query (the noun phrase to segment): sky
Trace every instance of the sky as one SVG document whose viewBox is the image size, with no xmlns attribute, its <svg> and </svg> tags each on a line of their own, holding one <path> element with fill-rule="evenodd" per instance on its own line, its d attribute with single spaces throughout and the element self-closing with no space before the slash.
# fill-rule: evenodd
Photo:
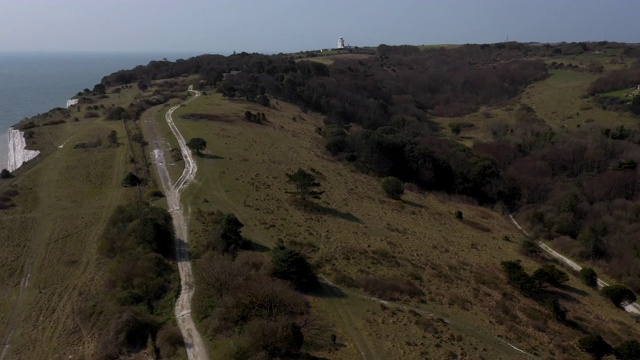
<svg viewBox="0 0 640 360">
<path fill-rule="evenodd" d="M 600 41 L 640 42 L 640 0 L 367 0 L 83 0 L 0 0 L 0 51 L 46 51 L 181 52 L 229 54 L 234 51 L 270 53 L 302 51 L 336 47 L 338 37 L 343 36 L 346 44 L 354 46 L 399 45 L 493 43 L 507 40 L 523 42 Z"/>
</svg>

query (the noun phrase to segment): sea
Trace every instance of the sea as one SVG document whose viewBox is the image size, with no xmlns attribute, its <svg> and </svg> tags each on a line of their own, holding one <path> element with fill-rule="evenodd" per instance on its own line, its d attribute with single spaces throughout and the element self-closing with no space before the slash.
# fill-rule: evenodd
<svg viewBox="0 0 640 360">
<path fill-rule="evenodd" d="M 106 52 L 102 53 L 76 52 L 0 52 L 0 169 L 7 168 L 8 140 L 8 131 L 11 126 L 26 118 L 31 117 L 57 107 L 65 107 L 67 100 L 86 88 L 92 89 L 104 76 L 123 69 L 131 69 L 138 65 L 147 65 L 150 61 L 167 59 L 173 61 L 199 55 L 199 53 L 155 52 L 124 53 Z"/>
</svg>

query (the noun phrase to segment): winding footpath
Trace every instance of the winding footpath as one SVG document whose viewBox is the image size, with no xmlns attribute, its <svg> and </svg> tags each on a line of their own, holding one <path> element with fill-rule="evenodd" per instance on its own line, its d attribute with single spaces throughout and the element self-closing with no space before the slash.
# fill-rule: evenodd
<svg viewBox="0 0 640 360">
<path fill-rule="evenodd" d="M 181 280 L 181 291 L 175 306 L 175 315 L 185 343 L 188 359 L 193 360 L 205 360 L 209 359 L 203 340 L 195 325 L 191 313 L 191 305 L 195 287 L 188 246 L 188 230 L 186 218 L 180 202 L 180 192 L 188 186 L 195 178 L 197 170 L 197 165 L 185 140 L 172 119 L 172 113 L 182 105 L 176 105 L 169 109 L 165 115 L 165 119 L 176 139 L 181 151 L 185 166 L 182 174 L 176 182 L 172 184 L 164 157 L 164 153 L 158 142 L 154 142 L 153 160 L 164 191 L 172 218 L 176 236 L 175 244 L 176 248 L 176 259 Z M 188 90 L 195 94 L 184 105 L 194 100 L 201 95 L 199 91 L 194 91 L 191 85 Z"/>
<path fill-rule="evenodd" d="M 537 241 L 538 246 L 553 257 L 557 259 L 571 268 L 576 271 L 579 271 L 583 268 L 579 264 L 557 252 L 541 241 Z M 640 315 L 640 305 L 635 302 L 631 303 L 627 303 L 622 306 L 624 310 L 628 312 L 636 315 Z M 529 233 L 522 228 L 516 221 L 511 214 L 508 215 L 513 223 L 521 232 L 530 237 Z M 609 285 L 608 283 L 599 278 L 598 277 L 597 282 L 598 288 L 602 288 Z"/>
</svg>

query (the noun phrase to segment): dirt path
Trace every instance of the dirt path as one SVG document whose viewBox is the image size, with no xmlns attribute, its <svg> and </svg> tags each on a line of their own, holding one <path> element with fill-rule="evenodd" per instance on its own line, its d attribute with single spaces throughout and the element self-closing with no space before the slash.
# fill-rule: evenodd
<svg viewBox="0 0 640 360">
<path fill-rule="evenodd" d="M 537 241 L 538 246 L 553 257 L 559 260 L 568 266 L 576 271 L 580 271 L 582 268 L 579 264 L 557 252 L 541 241 Z M 634 302 L 623 305 L 624 310 L 628 312 L 633 314 L 640 315 L 640 305 Z M 517 222 L 512 215 L 509 215 L 510 219 L 517 228 L 527 236 L 530 236 Z M 598 277 L 597 282 L 598 288 L 602 288 L 609 285 L 608 283 L 599 278 Z"/>
<path fill-rule="evenodd" d="M 461 331 L 463 330 L 477 339 L 487 344 L 494 344 L 495 347 L 508 347 L 512 353 L 512 358 L 535 359 L 539 359 L 539 357 L 518 348 L 500 337 L 470 326 L 466 324 L 424 309 L 390 301 L 383 300 L 375 297 L 357 294 L 347 290 L 350 295 L 368 301 L 372 301 L 388 307 L 399 309 L 406 311 L 413 311 L 432 318 L 436 317 L 440 318 L 450 325 Z M 352 313 L 347 307 L 341 304 L 337 290 L 339 287 L 321 275 L 321 285 L 327 294 L 331 295 L 335 298 L 329 300 L 332 305 L 343 322 L 345 329 L 359 351 L 362 359 L 367 360 L 381 358 L 377 354 L 374 346 L 356 326 L 356 323 Z M 344 292 L 346 289 L 339 289 Z"/>
<path fill-rule="evenodd" d="M 188 247 L 188 230 L 187 223 L 180 201 L 180 192 L 194 180 L 197 169 L 197 165 L 182 135 L 173 121 L 172 113 L 181 106 L 177 105 L 168 110 L 164 118 L 178 142 L 184 161 L 185 167 L 181 176 L 176 182 L 172 184 L 165 159 L 166 141 L 160 138 L 153 140 L 152 160 L 156 168 L 168 205 L 171 214 L 176 235 L 176 260 L 178 264 L 181 281 L 181 292 L 176 302 L 175 309 L 175 315 L 184 340 L 187 355 L 190 360 L 200 360 L 209 359 L 201 336 L 196 328 L 191 315 L 191 303 L 195 288 Z M 185 103 L 190 102 L 200 96 L 200 92 L 195 91 L 189 86 L 189 90 L 195 95 Z"/>
</svg>

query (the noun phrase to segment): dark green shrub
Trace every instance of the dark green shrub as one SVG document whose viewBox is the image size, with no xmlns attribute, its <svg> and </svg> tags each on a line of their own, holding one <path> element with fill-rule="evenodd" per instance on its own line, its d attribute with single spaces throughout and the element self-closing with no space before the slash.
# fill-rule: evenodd
<svg viewBox="0 0 640 360">
<path fill-rule="evenodd" d="M 618 360 L 635 360 L 640 359 L 640 342 L 637 340 L 629 340 L 631 341 L 626 341 L 620 344 L 614 348 L 613 353 Z"/>
<path fill-rule="evenodd" d="M 142 184 L 142 182 L 140 178 L 134 174 L 130 172 L 125 176 L 125 177 L 122 182 L 122 186 L 127 187 L 137 186 L 141 184 Z"/>
<path fill-rule="evenodd" d="M 578 343 L 578 347 L 582 350 L 588 353 L 595 359 L 600 359 L 613 351 L 612 347 L 599 335 L 590 335 L 579 339 Z"/>
<path fill-rule="evenodd" d="M 399 200 L 404 192 L 403 183 L 398 179 L 394 177 L 384 177 L 381 182 L 381 186 L 383 190 L 387 196 L 393 199 Z"/>
<path fill-rule="evenodd" d="M 582 279 L 585 284 L 591 287 L 596 287 L 597 285 L 597 274 L 594 270 L 594 269 L 588 267 L 584 267 L 580 270 L 580 274 Z"/>
<path fill-rule="evenodd" d="M 0 172 L 0 179 L 7 179 L 13 177 L 13 175 L 6 169 L 2 169 Z"/>
<path fill-rule="evenodd" d="M 601 294 L 610 299 L 615 306 L 620 307 L 623 302 L 632 302 L 636 301 L 636 297 L 634 293 L 628 288 L 622 285 L 609 285 L 611 286 L 606 286 L 601 289 Z"/>
<path fill-rule="evenodd" d="M 291 249 L 287 249 L 281 241 L 271 250 L 273 268 L 272 275 L 280 279 L 290 282 L 296 290 L 305 291 L 310 291 L 316 289 L 319 285 L 318 278 L 310 264 L 303 255 L 296 251 Z"/>
</svg>

